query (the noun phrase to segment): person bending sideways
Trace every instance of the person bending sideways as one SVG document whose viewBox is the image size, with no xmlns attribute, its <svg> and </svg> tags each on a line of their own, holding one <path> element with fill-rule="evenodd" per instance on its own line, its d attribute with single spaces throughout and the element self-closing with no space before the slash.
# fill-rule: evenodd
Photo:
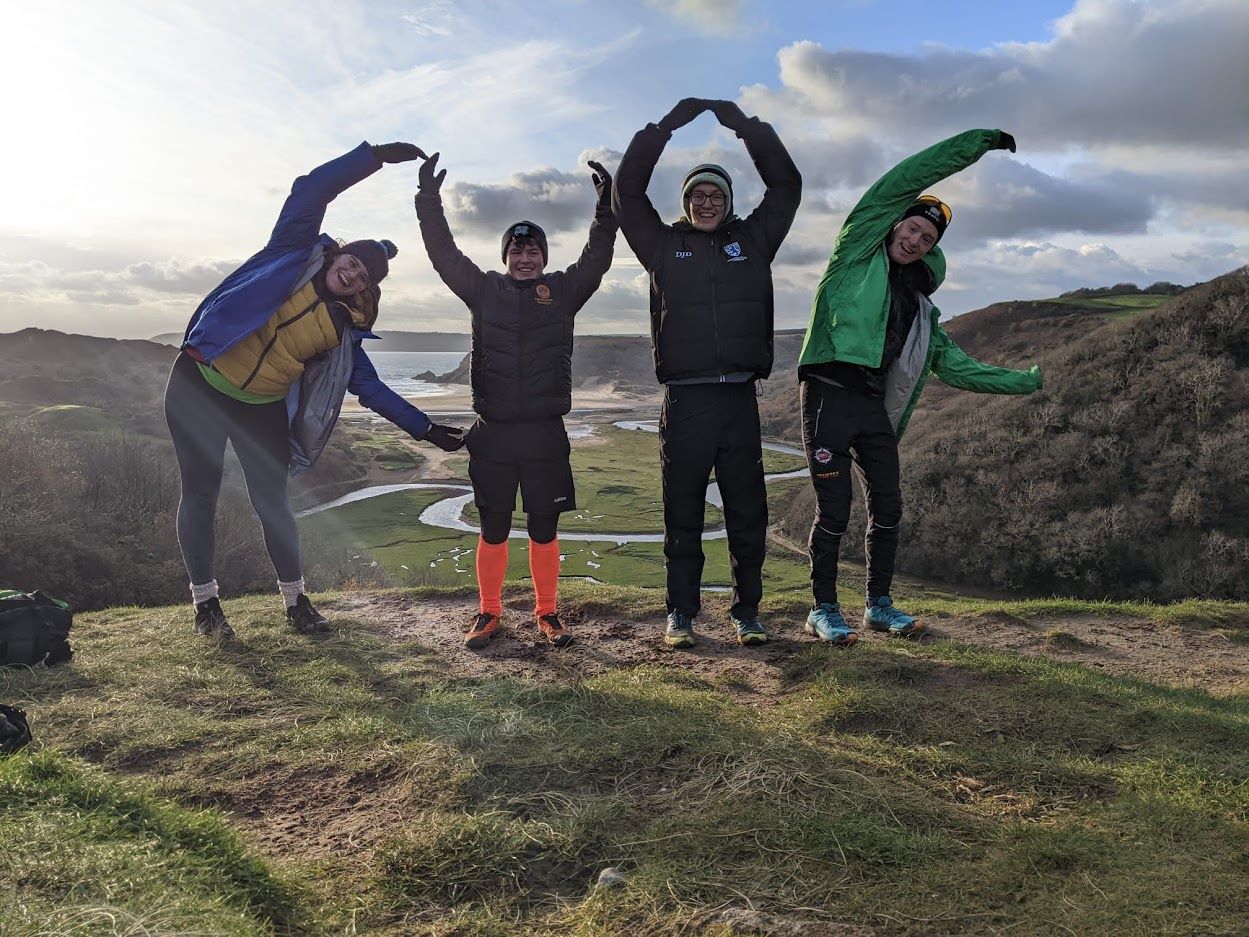
<svg viewBox="0 0 1249 937">
<path fill-rule="evenodd" d="M 801 199 L 801 175 L 772 127 L 727 101 L 686 98 L 656 124 L 650 124 L 635 134 L 618 168 L 613 207 L 627 241 L 650 276 L 650 321 L 656 377 L 665 389 L 659 425 L 664 509 L 667 624 L 664 642 L 676 648 L 695 644 L 693 624 L 699 611 L 703 558 L 702 541 L 707 484 L 713 469 L 722 497 L 733 586 L 731 618 L 742 645 L 764 644 L 769 638 L 758 617 L 768 518 L 756 384 L 769 376 L 773 363 L 773 292 L 771 264 L 789 229 Z M 671 225 L 663 221 L 645 193 L 654 169 L 671 134 L 707 110 L 741 139 L 767 189 L 760 204 L 744 219 L 734 213 L 732 179 L 723 167 L 713 164 L 696 165 L 686 174 L 681 189 L 682 217 Z"/>
<path fill-rule="evenodd" d="M 529 563 L 535 594 L 534 615 L 541 634 L 553 645 L 563 647 L 573 640 L 557 613 L 557 591 L 560 561 L 557 527 L 559 513 L 576 508 L 568 438 L 562 418 L 571 408 L 571 363 L 575 315 L 595 292 L 612 262 L 616 225 L 610 210 L 611 176 L 599 163 L 589 162 L 598 199 L 587 242 L 578 260 L 565 270 L 547 273 L 548 247 L 545 232 L 530 220 L 510 225 L 502 235 L 501 258 L 506 272 L 483 272 L 455 246 L 439 193 L 447 170 L 436 171 L 437 153 L 422 164 L 415 206 L 428 257 L 444 282 L 470 309 L 472 330 L 470 377 L 474 412 L 479 416 L 468 434 L 469 474 L 482 524 L 475 558 L 480 608 L 465 637 L 467 648 L 484 648 L 501 630 L 502 588 L 508 565 L 508 543 L 518 488 L 521 494 L 529 539 Z"/>
<path fill-rule="evenodd" d="M 837 593 L 839 546 L 848 523 L 852 493 L 850 474 L 852 466 L 864 488 L 868 519 L 866 534 L 867 584 L 863 626 L 896 636 L 916 636 L 924 625 L 894 605 L 890 596 L 902 512 L 898 443 L 930 372 L 955 388 L 987 393 L 1026 394 L 1042 388 L 1040 369 L 1012 370 L 983 364 L 969 357 L 945 333 L 930 297 L 945 278 L 946 262 L 938 243 L 951 221 L 951 209 L 936 196 L 920 194 L 930 186 L 970 165 L 991 149 L 1016 149 L 1013 137 L 998 130 L 972 130 L 945 140 L 904 160 L 871 186 L 846 218 L 816 294 L 800 360 L 799 374 L 804 446 L 818 505 L 809 539 L 813 606 L 805 626 L 807 632 L 835 645 L 853 645 L 859 634 L 843 617 Z"/>
<path fill-rule="evenodd" d="M 181 494 L 176 531 L 190 581 L 196 632 L 227 639 L 235 634 L 220 606 L 214 572 L 214 516 L 222 478 L 226 441 L 232 443 L 244 473 L 250 500 L 259 517 L 290 623 L 301 634 L 326 634 L 332 629 L 305 594 L 297 526 L 287 495 L 287 477 L 311 466 L 327 443 L 346 393 L 417 438 L 451 451 L 463 445 L 463 431 L 436 424 L 382 383 L 361 344 L 377 319 L 382 281 L 397 250 L 390 241 L 358 240 L 344 245 L 319 230 L 330 201 L 383 166 L 424 156 L 419 148 L 409 143 L 364 144 L 296 179 L 266 246 L 231 274 L 203 300 L 190 320 L 164 396 L 164 409 L 180 468 Z"/>
</svg>

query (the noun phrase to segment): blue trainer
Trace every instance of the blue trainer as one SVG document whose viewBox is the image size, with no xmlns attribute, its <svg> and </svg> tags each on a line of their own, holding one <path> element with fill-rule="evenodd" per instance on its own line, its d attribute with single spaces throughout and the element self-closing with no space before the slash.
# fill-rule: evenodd
<svg viewBox="0 0 1249 937">
<path fill-rule="evenodd" d="M 858 640 L 858 633 L 847 624 L 841 613 L 840 604 L 830 603 L 819 603 L 808 615 L 804 628 L 806 632 L 815 636 L 828 643 L 839 646 L 850 646 Z"/>
<path fill-rule="evenodd" d="M 864 613 L 864 624 L 872 630 L 879 632 L 888 632 L 891 637 L 913 637 L 924 631 L 925 626 L 915 618 L 904 613 L 894 605 L 888 595 L 868 599 L 868 603 Z"/>
<path fill-rule="evenodd" d="M 695 643 L 695 638 L 693 628 L 693 619 L 684 613 L 673 611 L 667 615 L 667 625 L 664 640 L 669 647 L 678 648 L 692 647 Z"/>
</svg>

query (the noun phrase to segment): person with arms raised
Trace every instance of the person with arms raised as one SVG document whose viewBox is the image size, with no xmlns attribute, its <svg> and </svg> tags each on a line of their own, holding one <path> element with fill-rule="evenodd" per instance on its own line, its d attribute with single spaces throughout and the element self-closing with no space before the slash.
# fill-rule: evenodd
<svg viewBox="0 0 1249 937">
<path fill-rule="evenodd" d="M 1014 137 L 998 130 L 971 130 L 946 140 L 904 160 L 871 186 L 846 218 L 818 288 L 800 359 L 799 376 L 804 446 L 818 504 L 809 539 L 813 606 L 805 626 L 808 632 L 833 645 L 853 645 L 859 634 L 843 617 L 837 594 L 839 547 L 850 517 L 852 467 L 864 488 L 868 519 L 866 535 L 867 583 L 863 626 L 895 636 L 912 637 L 923 631 L 923 624 L 894 605 L 890 596 L 902 514 L 898 443 L 930 372 L 952 387 L 985 393 L 1026 394 L 1042 388 L 1040 368 L 1019 371 L 982 364 L 964 353 L 940 328 L 939 311 L 929 298 L 945 278 L 946 259 L 937 245 L 953 218 L 948 205 L 923 190 L 972 164 L 993 148 L 1015 150 Z"/>
<path fill-rule="evenodd" d="M 769 638 L 758 618 L 768 518 L 756 384 L 769 376 L 773 363 L 773 291 L 771 264 L 789 229 L 801 200 L 802 176 L 771 125 L 745 114 L 734 102 L 685 98 L 662 119 L 636 132 L 619 165 L 613 207 L 626 239 L 650 277 L 650 322 L 656 376 L 665 389 L 659 425 L 664 509 L 667 619 L 664 642 L 676 648 L 695 644 L 693 623 L 700 610 L 706 488 L 713 469 L 722 497 L 733 586 L 731 617 L 739 644 L 763 644 Z M 683 216 L 672 225 L 664 222 L 646 195 L 651 176 L 671 134 L 708 110 L 741 139 L 766 187 L 762 202 L 744 219 L 735 214 L 730 174 L 718 164 L 698 164 L 685 175 L 681 192 Z"/>
<path fill-rule="evenodd" d="M 266 245 L 231 274 L 202 301 L 191 319 L 165 391 L 164 406 L 180 469 L 181 491 L 176 532 L 190 579 L 196 631 L 203 636 L 232 637 L 234 633 L 220 605 L 214 572 L 214 518 L 228 440 L 238 456 L 292 626 L 301 634 L 326 634 L 331 626 L 305 595 L 298 531 L 287 493 L 287 476 L 311 467 L 329 439 L 346 392 L 414 437 L 453 451 L 463 444 L 462 430 L 435 424 L 381 381 L 362 346 L 378 316 L 380 286 L 397 251 L 389 240 L 358 240 L 343 244 L 319 230 L 330 201 L 387 164 L 422 158 L 420 148 L 406 142 L 372 146 L 366 143 L 296 179 Z"/>
<path fill-rule="evenodd" d="M 612 178 L 601 164 L 590 161 L 597 202 L 587 241 L 577 261 L 563 271 L 547 272 L 548 246 L 545 231 L 532 221 L 517 221 L 503 232 L 500 257 L 506 272 L 484 272 L 458 249 L 445 216 L 440 191 L 447 170 L 436 171 L 437 153 L 422 165 L 415 205 L 426 249 L 435 270 L 471 313 L 470 383 L 477 420 L 467 435 L 470 479 L 482 524 L 475 558 L 480 608 L 465 636 L 468 648 L 483 648 L 501 632 L 502 588 L 507 569 L 512 516 L 519 489 L 529 537 L 529 563 L 535 594 L 534 615 L 539 631 L 552 646 L 565 647 L 573 639 L 556 610 L 560 559 L 557 528 L 559 514 L 576 508 L 569 442 L 562 417 L 571 410 L 573 318 L 597 290 L 612 261 L 616 228 L 610 209 Z"/>
</svg>

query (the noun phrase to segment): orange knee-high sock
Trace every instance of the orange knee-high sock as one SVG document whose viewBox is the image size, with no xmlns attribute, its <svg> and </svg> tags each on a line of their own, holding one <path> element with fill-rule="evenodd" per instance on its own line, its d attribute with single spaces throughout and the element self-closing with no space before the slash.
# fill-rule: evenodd
<svg viewBox="0 0 1249 937">
<path fill-rule="evenodd" d="M 508 540 L 495 544 L 488 543 L 479 536 L 476 558 L 476 568 L 479 590 L 479 612 L 502 616 L 503 611 L 502 600 L 502 588 L 508 566 Z"/>
<path fill-rule="evenodd" d="M 535 616 L 539 617 L 556 612 L 560 559 L 558 539 L 542 544 L 529 540 L 529 564 L 535 592 Z"/>
</svg>

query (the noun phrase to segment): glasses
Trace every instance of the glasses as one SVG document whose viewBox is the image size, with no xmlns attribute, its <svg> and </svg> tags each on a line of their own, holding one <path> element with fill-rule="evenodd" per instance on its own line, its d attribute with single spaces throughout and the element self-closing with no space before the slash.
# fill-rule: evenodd
<svg viewBox="0 0 1249 937">
<path fill-rule="evenodd" d="M 724 195 L 718 192 L 708 195 L 701 192 L 695 192 L 690 195 L 689 200 L 693 206 L 701 206 L 708 202 L 714 207 L 724 207 L 726 199 Z"/>
</svg>

